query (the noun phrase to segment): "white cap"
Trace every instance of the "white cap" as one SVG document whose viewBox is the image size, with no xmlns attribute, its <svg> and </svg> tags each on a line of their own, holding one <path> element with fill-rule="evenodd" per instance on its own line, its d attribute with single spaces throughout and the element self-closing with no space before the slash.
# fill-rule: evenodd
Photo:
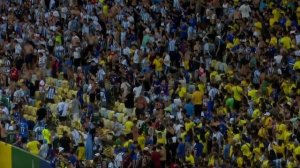
<svg viewBox="0 0 300 168">
<path fill-rule="evenodd" d="M 267 112 L 263 115 L 267 116 L 270 116 L 270 112 Z"/>
</svg>

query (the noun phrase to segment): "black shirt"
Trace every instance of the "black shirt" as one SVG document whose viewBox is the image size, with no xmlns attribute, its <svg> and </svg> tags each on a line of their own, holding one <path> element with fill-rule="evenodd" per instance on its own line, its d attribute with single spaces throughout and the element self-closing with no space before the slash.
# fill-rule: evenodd
<svg viewBox="0 0 300 168">
<path fill-rule="evenodd" d="M 134 94 L 133 93 L 129 93 L 126 97 L 126 101 L 124 103 L 126 108 L 134 108 Z"/>
<path fill-rule="evenodd" d="M 64 152 L 67 153 L 71 152 L 70 151 L 70 145 L 71 141 L 69 137 L 63 136 L 65 137 L 63 137 L 59 140 L 60 146 L 64 148 Z"/>
<path fill-rule="evenodd" d="M 43 119 L 44 119 L 47 113 L 46 109 L 45 108 L 41 108 L 37 110 L 37 120 L 39 121 Z"/>
</svg>

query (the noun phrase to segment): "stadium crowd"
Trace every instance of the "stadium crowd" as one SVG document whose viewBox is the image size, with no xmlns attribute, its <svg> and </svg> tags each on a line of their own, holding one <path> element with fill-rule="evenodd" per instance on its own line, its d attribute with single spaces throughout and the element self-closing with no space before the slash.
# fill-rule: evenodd
<svg viewBox="0 0 300 168">
<path fill-rule="evenodd" d="M 300 166 L 300 129 L 299 125 L 300 95 L 300 2 L 295 0 L 62 0 L 0 0 L 0 71 L 0 119 L 0 136 L 1 140 L 24 149 L 47 160 L 55 167 L 93 167 L 124 168 L 229 167 L 294 168 Z"/>
</svg>

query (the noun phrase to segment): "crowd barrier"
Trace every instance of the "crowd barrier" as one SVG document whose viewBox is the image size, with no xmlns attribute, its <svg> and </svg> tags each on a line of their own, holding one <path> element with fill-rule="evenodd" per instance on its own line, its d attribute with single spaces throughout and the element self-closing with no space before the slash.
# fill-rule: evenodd
<svg viewBox="0 0 300 168">
<path fill-rule="evenodd" d="M 0 167 L 3 168 L 51 168 L 51 166 L 49 162 L 37 156 L 33 155 L 28 152 L 24 150 L 6 143 L 2 142 L 0 142 Z"/>
</svg>

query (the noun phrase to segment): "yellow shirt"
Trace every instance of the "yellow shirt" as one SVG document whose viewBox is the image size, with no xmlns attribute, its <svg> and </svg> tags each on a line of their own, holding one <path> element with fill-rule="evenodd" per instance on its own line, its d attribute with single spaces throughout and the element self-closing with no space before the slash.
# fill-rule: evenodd
<svg viewBox="0 0 300 168">
<path fill-rule="evenodd" d="M 262 29 L 262 23 L 258 21 L 259 22 L 255 22 L 254 25 L 257 29 Z"/>
<path fill-rule="evenodd" d="M 190 121 L 191 122 L 186 122 L 185 124 L 185 128 L 187 132 L 192 128 L 195 126 L 194 122 Z"/>
<path fill-rule="evenodd" d="M 258 95 L 257 97 L 258 90 L 254 89 L 249 91 L 248 92 L 248 96 L 250 96 L 252 100 L 256 103 L 258 103 Z"/>
<path fill-rule="evenodd" d="M 241 146 L 241 150 L 244 156 L 249 157 L 247 158 L 251 159 L 251 154 L 252 156 L 250 149 L 250 145 L 251 144 L 247 143 Z"/>
<path fill-rule="evenodd" d="M 181 98 L 184 97 L 186 95 L 187 89 L 186 87 L 181 87 L 179 90 L 178 94 L 180 98 L 181 96 Z"/>
<path fill-rule="evenodd" d="M 141 136 L 138 136 L 137 140 L 138 144 L 141 148 L 142 149 L 144 149 L 146 140 L 145 141 L 145 137 L 143 135 L 139 135 Z"/>
<path fill-rule="evenodd" d="M 234 99 L 238 101 L 241 101 L 241 98 L 243 90 L 240 86 L 236 86 L 232 87 L 231 91 L 232 89 Z"/>
<path fill-rule="evenodd" d="M 253 112 L 252 117 L 254 119 L 256 119 L 261 116 L 261 113 L 259 109 L 255 109 Z"/>
<path fill-rule="evenodd" d="M 271 26 L 272 28 L 274 24 L 277 20 L 276 19 L 272 17 L 272 18 L 269 19 L 270 28 Z"/>
<path fill-rule="evenodd" d="M 225 85 L 224 88 L 226 91 L 230 93 L 232 89 L 233 85 L 229 83 Z"/>
<path fill-rule="evenodd" d="M 298 6 L 296 10 L 296 14 L 298 21 L 298 25 L 300 22 L 300 6 L 299 7 Z"/>
<path fill-rule="evenodd" d="M 261 166 L 261 168 L 269 168 L 270 167 L 269 162 L 268 160 L 264 160 Z"/>
<path fill-rule="evenodd" d="M 189 64 L 189 60 L 184 60 L 183 64 L 184 62 L 184 66 L 185 70 L 189 70 L 190 68 Z"/>
<path fill-rule="evenodd" d="M 300 61 L 296 61 L 293 67 L 294 70 L 300 70 Z"/>
<path fill-rule="evenodd" d="M 273 145 L 273 149 L 275 150 L 276 154 L 283 154 L 284 156 L 284 148 L 285 150 L 284 145 L 278 146 L 280 145 Z"/>
<path fill-rule="evenodd" d="M 292 143 L 287 143 L 286 147 L 288 151 L 289 151 L 293 152 L 295 148 L 295 145 Z"/>
<path fill-rule="evenodd" d="M 233 43 L 234 46 L 236 46 L 240 44 L 240 42 L 239 38 L 234 38 Z"/>
<path fill-rule="evenodd" d="M 269 45 L 276 46 L 278 42 L 278 41 L 276 37 L 274 36 L 272 37 L 271 38 L 271 39 L 269 43 L 271 44 Z"/>
<path fill-rule="evenodd" d="M 205 85 L 203 83 L 199 83 L 201 84 L 198 84 L 198 87 L 200 92 L 204 93 L 205 89 Z"/>
<path fill-rule="evenodd" d="M 26 146 L 29 152 L 33 154 L 38 155 L 39 153 L 39 146 L 41 144 L 37 141 L 36 140 L 28 142 Z"/>
<path fill-rule="evenodd" d="M 184 132 L 182 132 L 180 136 L 180 138 L 184 141 L 185 141 L 185 137 L 187 133 L 186 131 Z"/>
<path fill-rule="evenodd" d="M 283 39 L 282 37 L 280 41 L 285 49 L 290 49 L 292 45 L 292 41 L 290 37 L 286 36 L 283 37 Z"/>
<path fill-rule="evenodd" d="M 264 126 L 267 128 L 272 128 L 273 124 L 272 126 L 273 122 L 272 118 L 268 116 L 268 117 L 265 118 L 264 122 Z"/>
<path fill-rule="evenodd" d="M 50 144 L 51 143 L 50 139 L 51 137 L 51 133 L 48 129 L 44 129 L 42 132 L 42 134 L 44 138 L 47 142 L 47 144 Z"/>
<path fill-rule="evenodd" d="M 193 155 L 192 154 L 188 154 L 190 155 L 186 156 L 186 158 L 185 158 L 187 163 L 190 165 L 194 165 L 193 166 L 195 165 L 195 160 Z"/>
<path fill-rule="evenodd" d="M 103 12 L 105 16 L 107 16 L 109 11 L 109 6 L 108 5 L 104 5 L 103 8 Z"/>
<path fill-rule="evenodd" d="M 233 140 L 238 143 L 241 141 L 241 136 L 238 132 L 238 134 L 234 134 L 233 136 Z"/>
<path fill-rule="evenodd" d="M 300 155 L 300 146 L 299 146 L 295 148 L 294 151 L 294 158 L 296 155 Z"/>
<path fill-rule="evenodd" d="M 131 121 L 126 121 L 124 125 L 125 127 L 125 131 L 124 129 L 125 134 L 127 134 L 131 132 L 132 128 L 134 125 L 135 124 Z"/>
<path fill-rule="evenodd" d="M 260 158 L 262 154 L 261 149 L 260 151 L 260 147 L 255 147 L 254 149 L 253 147 L 254 157 L 254 161 L 258 161 Z"/>
<path fill-rule="evenodd" d="M 214 167 L 215 164 L 215 160 L 213 156 L 212 155 L 209 159 L 208 164 L 209 167 Z"/>
<path fill-rule="evenodd" d="M 155 58 L 153 62 L 153 64 L 155 67 L 155 71 L 161 72 L 162 70 L 163 72 L 163 62 L 161 58 Z"/>
<path fill-rule="evenodd" d="M 214 79 L 217 80 L 218 78 L 218 72 L 216 71 L 214 71 L 210 73 L 210 80 Z"/>
<path fill-rule="evenodd" d="M 260 136 L 262 138 L 266 138 L 267 136 L 266 137 L 267 133 L 267 132 L 266 128 L 262 127 L 259 129 L 258 136 Z"/>
<path fill-rule="evenodd" d="M 195 91 L 192 95 L 192 103 L 195 105 L 202 105 L 203 101 L 203 93 L 199 91 Z"/>
<path fill-rule="evenodd" d="M 275 21 L 278 21 L 280 18 L 281 14 L 280 13 L 281 11 L 277 8 L 273 10 L 272 13 L 274 16 Z"/>
<path fill-rule="evenodd" d="M 161 144 L 165 145 L 167 143 L 166 138 L 162 137 L 157 139 L 157 144 Z"/>
<path fill-rule="evenodd" d="M 125 142 L 124 141 L 123 147 L 125 148 L 129 148 L 129 147 L 133 141 L 131 139 L 129 140 Z"/>
<path fill-rule="evenodd" d="M 84 160 L 85 158 L 85 147 L 83 146 L 79 146 L 78 149 L 78 155 L 77 153 L 78 160 Z"/>
<path fill-rule="evenodd" d="M 243 166 L 243 158 L 241 157 L 237 157 L 237 164 L 238 168 L 242 168 Z"/>
</svg>

